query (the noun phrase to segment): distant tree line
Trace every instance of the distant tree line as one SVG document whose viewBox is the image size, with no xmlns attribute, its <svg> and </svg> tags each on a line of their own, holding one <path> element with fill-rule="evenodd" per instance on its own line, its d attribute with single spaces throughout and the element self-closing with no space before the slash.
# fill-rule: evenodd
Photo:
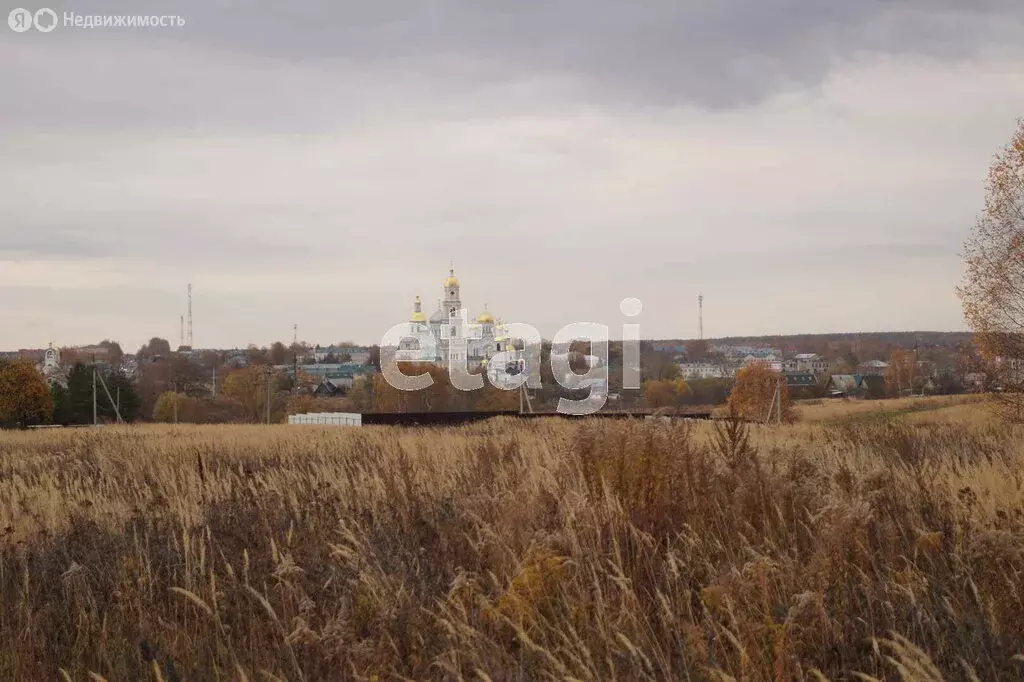
<svg viewBox="0 0 1024 682">
<path fill-rule="evenodd" d="M 34 363 L 26 361 L 0 361 L 0 426 L 21 427 L 52 424 L 61 425 L 92 424 L 94 419 L 94 394 L 93 373 L 94 370 L 106 385 L 106 390 L 102 389 L 98 379 L 95 394 L 95 417 L 97 421 L 116 422 L 118 410 L 124 421 L 129 422 L 138 419 L 141 401 L 132 381 L 128 377 L 105 364 L 88 366 L 77 362 L 68 373 L 66 387 L 55 381 L 51 386 L 37 370 Z"/>
<path fill-rule="evenodd" d="M 133 422 L 140 417 L 141 400 L 132 380 L 119 371 L 112 371 L 102 366 L 91 367 L 77 362 L 68 373 L 67 388 L 55 383 L 51 389 L 54 405 L 52 423 L 62 425 L 93 424 L 93 371 L 98 372 L 107 390 L 97 379 L 95 395 L 97 421 L 104 422 L 116 422 L 118 411 L 125 422 Z"/>
</svg>

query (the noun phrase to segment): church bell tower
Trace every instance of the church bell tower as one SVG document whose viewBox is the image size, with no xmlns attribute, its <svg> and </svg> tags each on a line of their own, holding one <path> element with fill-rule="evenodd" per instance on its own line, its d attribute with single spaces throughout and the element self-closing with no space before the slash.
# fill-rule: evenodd
<svg viewBox="0 0 1024 682">
<path fill-rule="evenodd" d="M 451 319 L 458 316 L 462 307 L 460 296 L 460 282 L 454 274 L 453 266 L 450 270 L 449 275 L 444 282 L 444 293 L 443 306 L 447 317 Z"/>
</svg>

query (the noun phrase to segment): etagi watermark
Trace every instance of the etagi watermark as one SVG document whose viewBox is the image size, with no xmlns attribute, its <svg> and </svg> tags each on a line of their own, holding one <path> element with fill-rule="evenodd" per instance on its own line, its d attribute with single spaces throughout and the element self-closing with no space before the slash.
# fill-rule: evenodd
<svg viewBox="0 0 1024 682">
<path fill-rule="evenodd" d="M 553 347 L 568 347 L 576 341 L 589 342 L 591 360 L 584 375 L 573 372 L 568 354 L 550 354 L 552 376 L 561 387 L 571 390 L 588 390 L 587 397 L 579 400 L 560 398 L 557 407 L 558 413 L 584 415 L 596 413 L 605 405 L 608 395 L 608 326 L 591 322 L 576 322 L 563 327 L 552 338 Z M 487 362 L 486 377 L 494 387 L 509 391 L 518 390 L 524 385 L 532 389 L 541 388 L 541 335 L 537 329 L 526 323 L 501 324 L 502 337 L 516 340 L 517 349 L 510 350 L 496 342 L 496 352 Z M 387 383 L 398 390 L 415 391 L 429 388 L 434 382 L 429 373 L 405 375 L 398 363 L 438 357 L 439 339 L 428 327 L 419 323 L 404 322 L 391 327 L 380 341 L 382 374 Z M 441 326 L 442 336 L 447 336 L 447 367 L 452 386 L 461 391 L 472 391 L 484 387 L 483 375 L 469 373 L 467 350 L 472 341 L 483 339 L 482 326 L 468 323 L 468 310 L 462 309 L 457 316 L 448 320 Z M 622 383 L 623 389 L 639 389 L 641 385 L 640 360 L 640 324 L 622 324 L 623 352 Z M 637 298 L 626 298 L 620 304 L 620 311 L 627 317 L 639 316 L 643 303 Z M 407 343 L 415 340 L 419 348 L 409 349 Z"/>
<path fill-rule="evenodd" d="M 23 33 L 33 28 L 44 33 L 50 33 L 60 24 L 67 28 L 82 28 L 86 29 L 101 28 L 161 28 L 182 27 L 186 23 L 183 17 L 173 15 L 83 15 L 64 11 L 61 17 L 52 9 L 44 7 L 33 12 L 24 8 L 15 8 L 9 13 L 8 20 L 9 27 L 15 32 Z"/>
</svg>

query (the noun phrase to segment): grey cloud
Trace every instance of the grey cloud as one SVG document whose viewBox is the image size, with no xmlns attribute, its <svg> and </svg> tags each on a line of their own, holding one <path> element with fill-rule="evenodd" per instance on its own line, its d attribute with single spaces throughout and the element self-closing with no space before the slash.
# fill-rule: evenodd
<svg viewBox="0 0 1024 682">
<path fill-rule="evenodd" d="M 170 4 L 163 0 L 94 0 L 57 6 L 58 13 L 177 13 L 187 19 L 183 29 L 66 31 L 45 35 L 4 35 L 0 56 L 13 67 L 0 74 L 0 86 L 14 97 L 0 112 L 0 121 L 42 124 L 200 126 L 238 124 L 273 130 L 302 130 L 327 127 L 340 120 L 380 115 L 381 108 L 435 110 L 470 92 L 498 108 L 561 98 L 613 107 L 688 106 L 716 109 L 753 104 L 780 91 L 819 83 L 836 63 L 870 52 L 919 55 L 951 60 L 968 58 L 984 44 L 1013 43 L 1024 29 L 1024 4 L 1015 0 L 931 0 L 824 2 L 813 0 L 724 0 L 713 2 L 658 0 L 630 3 L 607 0 L 551 0 L 504 3 L 463 0 L 344 2 L 264 2 L 247 6 L 191 0 Z M 508 85 L 531 82 L 524 92 Z"/>
<path fill-rule="evenodd" d="M 634 294 L 645 302 L 645 335 L 676 336 L 698 290 L 714 302 L 707 321 L 720 333 L 776 332 L 781 319 L 817 328 L 957 325 L 961 319 L 951 291 L 959 272 L 954 253 L 980 202 L 984 167 L 1021 105 L 1017 77 L 990 73 L 1007 67 L 1006 53 L 1020 49 L 1024 4 L 1016 0 L 801 1 L 535 0 L 495 3 L 447 0 L 229 4 L 186 0 L 82 1 L 57 8 L 82 14 L 181 14 L 188 22 L 182 30 L 76 30 L 0 35 L 0 266 L 4 310 L 15 323 L 0 331 L 0 346 L 103 338 L 176 334 L 185 284 L 195 275 L 205 343 L 226 345 L 284 337 L 295 321 L 315 339 L 371 341 L 407 311 L 413 294 L 432 302 L 451 257 L 464 278 L 467 302 L 555 328 L 570 314 L 618 320 L 617 301 Z M 809 262 L 787 266 L 771 259 L 789 252 Z M 50 331 L 9 331 L 47 319 Z M 763 101 L 793 88 L 795 97 Z"/>
<path fill-rule="evenodd" d="M 339 267 L 359 259 L 359 251 L 346 247 L 347 236 L 334 234 L 314 221 L 306 220 L 300 210 L 280 219 L 276 228 L 260 233 L 247 228 L 245 213 L 230 215 L 198 209 L 189 211 L 84 211 L 79 214 L 24 218 L 0 215 L 0 219 L 21 226 L 5 235 L 0 246 L 0 259 L 50 260 L 113 259 L 140 262 L 151 261 L 164 265 L 181 267 L 184 276 L 192 269 L 215 269 L 221 271 L 250 271 L 254 268 L 298 262 L 308 268 Z M 302 224 L 298 231 L 288 226 Z"/>
<path fill-rule="evenodd" d="M 1014 0 L 984 0 L 968 3 L 951 0 L 821 2 L 817 0 L 719 0 L 715 2 L 658 0 L 633 3 L 604 0 L 534 0 L 511 3 L 462 0 L 326 2 L 282 3 L 246 10 L 207 4 L 176 6 L 195 13 L 192 39 L 285 59 L 355 60 L 381 68 L 422 69 L 450 79 L 464 77 L 474 82 L 547 73 L 566 75 L 604 93 L 603 99 L 719 107 L 753 103 L 789 83 L 810 84 L 823 77 L 832 62 L 863 52 L 913 53 L 959 59 L 972 53 L 981 41 L 1024 19 L 1024 5 Z"/>
<path fill-rule="evenodd" d="M 898 264 L 909 261 L 948 261 L 957 259 L 958 244 L 934 242 L 916 243 L 894 241 L 876 242 L 858 242 L 839 245 L 810 245 L 787 243 L 766 245 L 756 249 L 741 250 L 735 248 L 728 250 L 705 251 L 700 259 L 683 260 L 673 259 L 662 261 L 661 270 L 666 276 L 700 270 L 703 277 L 708 277 L 725 261 L 733 267 L 742 267 L 745 273 L 749 274 L 755 271 L 769 271 L 793 262 L 824 264 L 849 263 L 869 269 L 883 269 L 898 272 Z"/>
</svg>

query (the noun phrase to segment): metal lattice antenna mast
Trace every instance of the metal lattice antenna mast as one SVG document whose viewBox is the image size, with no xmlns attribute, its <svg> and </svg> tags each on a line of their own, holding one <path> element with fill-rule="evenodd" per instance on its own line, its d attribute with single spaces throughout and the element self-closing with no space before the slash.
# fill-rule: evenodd
<svg viewBox="0 0 1024 682">
<path fill-rule="evenodd" d="M 193 328 L 192 305 L 192 286 L 190 282 L 188 285 L 188 310 L 187 333 L 187 344 L 189 348 L 193 348 Z"/>
<path fill-rule="evenodd" d="M 698 295 L 699 317 L 699 340 L 703 340 L 703 295 Z"/>
<path fill-rule="evenodd" d="M 184 315 L 180 315 L 180 326 L 179 347 L 183 347 L 185 342 L 184 321 Z"/>
</svg>

